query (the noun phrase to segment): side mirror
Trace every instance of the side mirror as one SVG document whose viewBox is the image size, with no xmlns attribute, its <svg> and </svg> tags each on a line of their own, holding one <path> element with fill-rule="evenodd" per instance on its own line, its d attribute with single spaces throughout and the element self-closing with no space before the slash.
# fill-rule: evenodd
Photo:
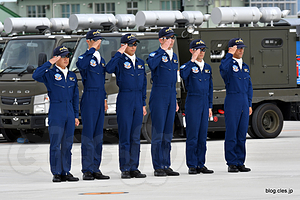
<svg viewBox="0 0 300 200">
<path fill-rule="evenodd" d="M 44 64 L 46 61 L 47 63 L 47 55 L 44 53 L 39 53 L 38 58 L 38 66 L 40 66 Z"/>
<path fill-rule="evenodd" d="M 33 73 L 35 69 L 34 66 L 30 65 L 26 67 L 28 68 L 26 69 L 28 73 Z"/>
</svg>

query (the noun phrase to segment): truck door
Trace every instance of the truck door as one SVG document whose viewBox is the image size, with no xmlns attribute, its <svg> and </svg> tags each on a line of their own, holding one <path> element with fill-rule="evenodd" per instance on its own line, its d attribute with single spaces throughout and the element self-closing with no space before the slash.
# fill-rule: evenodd
<svg viewBox="0 0 300 200">
<path fill-rule="evenodd" d="M 289 73 L 288 68 L 288 45 L 287 38 L 288 30 L 282 30 L 274 29 L 273 31 L 267 30 L 254 30 L 250 31 L 250 45 L 252 46 L 247 48 L 250 49 L 250 70 L 252 81 L 253 86 L 256 88 L 278 88 L 287 87 L 289 83 L 288 76 Z"/>
<path fill-rule="evenodd" d="M 222 58 L 225 56 L 228 51 L 228 41 L 233 38 L 239 36 L 239 32 L 234 30 L 230 31 L 226 30 L 226 31 L 219 30 L 221 29 L 215 30 L 210 30 L 206 29 L 205 31 L 201 31 L 200 34 L 200 39 L 202 39 L 206 44 L 208 48 L 206 53 L 204 59 L 205 62 L 211 65 L 212 70 L 213 80 L 214 89 L 225 89 L 225 85 L 219 71 L 219 67 L 221 63 Z"/>
</svg>

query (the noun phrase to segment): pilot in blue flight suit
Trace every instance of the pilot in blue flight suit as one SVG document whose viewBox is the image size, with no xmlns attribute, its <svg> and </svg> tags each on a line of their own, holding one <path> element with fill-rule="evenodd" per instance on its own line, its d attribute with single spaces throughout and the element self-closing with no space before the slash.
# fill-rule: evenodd
<svg viewBox="0 0 300 200">
<path fill-rule="evenodd" d="M 82 156 L 82 166 L 83 180 L 108 179 L 111 177 L 103 175 L 99 168 L 101 162 L 103 138 L 103 133 L 104 115 L 107 108 L 105 86 L 104 88 L 105 80 L 105 60 L 100 56 L 99 49 L 103 38 L 98 30 L 91 30 L 86 35 L 86 39 L 88 46 L 88 50 L 83 55 L 79 56 L 78 60 L 76 64 L 81 74 L 84 90 L 80 104 L 82 123 L 83 123 L 81 152 Z"/>
<path fill-rule="evenodd" d="M 147 115 L 146 108 L 146 87 L 147 83 L 144 62 L 142 59 L 136 57 L 135 53 L 138 41 L 133 34 L 127 34 L 122 36 L 121 41 L 121 47 L 111 60 L 107 63 L 106 69 L 108 73 L 115 73 L 117 83 L 119 90 L 116 107 L 119 138 L 119 161 L 121 173 L 121 178 L 144 178 L 147 176 L 138 171 L 140 151 L 140 137 L 143 115 Z"/>
<path fill-rule="evenodd" d="M 243 62 L 242 58 L 245 46 L 241 38 L 232 38 L 228 44 L 229 50 L 225 57 L 222 59 L 220 67 L 220 72 L 225 84 L 226 90 L 226 96 L 224 104 L 226 130 L 224 147 L 225 145 L 225 157 L 228 167 L 228 172 L 248 172 L 252 170 L 250 168 L 246 168 L 244 164 L 246 155 L 246 151 L 245 144 L 249 121 L 249 117 L 252 113 L 252 100 L 253 92 L 250 74 L 249 66 Z"/>
<path fill-rule="evenodd" d="M 190 44 L 190 52 L 192 55 L 192 59 L 180 67 L 180 74 L 184 81 L 187 91 L 187 96 L 185 105 L 186 123 L 186 163 L 189 169 L 188 173 L 190 174 L 205 173 L 207 174 L 215 172 L 213 170 L 209 170 L 205 165 L 206 144 L 208 124 L 208 118 L 213 116 L 212 115 L 213 87 L 211 66 L 204 62 L 203 58 L 205 54 L 206 45 L 201 39 L 195 39 Z"/>
<path fill-rule="evenodd" d="M 152 81 L 153 81 L 151 93 L 149 101 L 149 106 L 151 114 L 152 126 L 152 134 L 151 149 L 152 161 L 154 169 L 154 176 L 179 176 L 179 173 L 174 171 L 170 168 L 171 163 L 170 159 L 171 143 L 173 135 L 173 127 L 175 116 L 175 112 L 178 111 L 178 106 L 176 102 L 176 88 L 178 64 L 177 54 L 173 53 L 173 48 L 175 37 L 174 31 L 170 28 L 166 27 L 159 31 L 159 41 L 161 45 L 159 49 L 149 54 L 147 62 L 151 71 Z"/>
<path fill-rule="evenodd" d="M 78 114 L 79 95 L 76 74 L 68 70 L 67 66 L 69 63 L 69 57 L 70 53 L 65 46 L 60 46 L 54 49 L 53 54 L 54 57 L 36 69 L 32 76 L 37 81 L 44 83 L 47 88 L 50 101 L 50 106 L 48 115 L 50 144 L 50 166 L 53 177 L 52 182 L 70 181 L 78 181 L 79 179 L 70 173 L 71 165 L 71 152 L 75 127 L 79 125 Z M 53 64 L 55 66 L 50 69 Z"/>
</svg>

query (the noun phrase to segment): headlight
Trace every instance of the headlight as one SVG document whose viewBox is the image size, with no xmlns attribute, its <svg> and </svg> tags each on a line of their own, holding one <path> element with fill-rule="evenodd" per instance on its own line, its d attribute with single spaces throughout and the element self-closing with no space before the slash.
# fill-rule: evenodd
<svg viewBox="0 0 300 200">
<path fill-rule="evenodd" d="M 49 98 L 47 94 L 44 94 L 40 95 L 36 95 L 34 98 L 34 108 L 33 113 L 36 114 L 47 114 L 49 109 Z"/>
<path fill-rule="evenodd" d="M 116 104 L 118 93 L 114 93 L 116 94 L 112 94 L 108 95 L 107 101 L 108 109 L 106 112 L 108 114 L 116 114 Z"/>
<path fill-rule="evenodd" d="M 187 26 L 187 32 L 189 33 L 193 33 L 195 29 L 194 30 L 194 26 L 190 24 L 190 25 Z"/>
</svg>

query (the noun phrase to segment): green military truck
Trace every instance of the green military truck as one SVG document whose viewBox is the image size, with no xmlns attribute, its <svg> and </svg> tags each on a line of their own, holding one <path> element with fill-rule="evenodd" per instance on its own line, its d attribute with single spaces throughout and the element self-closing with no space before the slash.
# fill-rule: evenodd
<svg viewBox="0 0 300 200">
<path fill-rule="evenodd" d="M 203 23 L 208 20 L 208 16 L 204 15 L 199 11 L 185 12 L 173 11 L 139 11 L 134 19 L 138 31 L 133 32 L 141 42 L 137 47 L 137 57 L 141 58 L 146 62 L 148 55 L 159 47 L 158 32 L 162 26 L 171 26 L 177 35 L 173 51 L 178 55 L 180 66 L 189 60 L 191 56 L 188 50 L 189 44 L 192 40 L 200 38 L 205 41 L 209 49 L 204 58 L 205 62 L 211 65 L 213 73 L 214 90 L 213 111 L 213 116 L 209 121 L 208 137 L 224 137 L 225 125 L 223 105 L 226 92 L 224 84 L 219 72 L 220 62 L 227 52 L 228 41 L 234 37 L 241 37 L 247 46 L 243 59 L 249 66 L 254 90 L 253 103 L 253 114 L 250 118 L 248 134 L 254 138 L 273 138 L 278 136 L 282 129 L 284 120 L 299 120 L 299 102 L 296 69 L 296 42 L 298 38 L 295 24 L 279 24 L 282 26 L 274 26 L 283 15 L 278 8 L 264 9 L 250 8 L 234 10 L 239 15 L 231 16 L 232 12 L 222 8 L 217 8 L 212 13 L 211 18 L 218 27 L 212 28 L 202 28 Z M 31 45 L 31 40 L 35 38 L 34 44 L 43 38 L 52 38 L 59 45 L 70 40 L 74 46 L 67 46 L 73 49 L 74 53 L 69 69 L 78 74 L 80 96 L 83 89 L 80 74 L 76 66 L 77 57 L 86 51 L 87 45 L 83 36 L 69 35 L 37 35 L 33 36 L 16 36 L 8 43 L 0 62 L 0 82 L 1 100 L 0 127 L 5 138 L 12 141 L 22 133 L 31 141 L 39 141 L 47 136 L 47 115 L 49 103 L 45 87 L 31 79 L 32 70 L 27 70 L 28 63 L 23 65 L 22 69 L 14 69 L 19 65 L 3 64 L 13 60 L 8 56 L 16 56 L 18 47 L 10 47 L 14 42 L 21 39 L 26 40 L 25 45 L 30 51 L 41 45 Z M 109 20 L 101 26 L 103 36 L 107 39 L 102 42 L 100 53 L 107 63 L 120 47 L 120 39 L 122 35 L 134 31 L 129 31 L 134 25 L 132 16 L 120 16 L 115 18 L 106 16 Z M 116 85 L 114 74 L 107 74 L 105 83 L 109 108 L 105 116 L 104 127 L 105 131 L 112 141 L 117 139 L 116 100 L 118 89 Z M 177 100 L 181 109 L 176 114 L 174 125 L 174 136 L 185 136 L 185 127 L 184 106 L 187 93 L 178 71 L 177 92 Z M 93 16 L 73 15 L 69 18 L 70 27 L 76 33 L 84 33 L 84 30 L 99 28 L 100 22 L 96 20 L 91 20 Z M 142 136 L 151 142 L 151 114 L 148 108 L 148 113 L 143 119 Z M 52 47 L 37 51 L 31 55 L 35 64 L 31 64 L 35 69 L 39 64 L 37 55 L 42 52 L 46 52 L 48 60 L 51 56 L 52 51 Z M 151 89 L 151 71 L 146 67 L 148 85 L 147 90 L 147 100 L 149 100 Z M 75 130 L 75 139 L 80 142 L 81 125 Z M 251 16 L 241 15 L 250 12 Z M 28 100 L 21 103 L 23 98 Z M 7 70 L 10 66 L 15 68 Z M 32 37 L 28 42 L 27 37 Z"/>
<path fill-rule="evenodd" d="M 5 45 L 5 49 L 1 57 L 0 64 L 0 93 L 1 97 L 0 106 L 0 123 L 1 133 L 7 141 L 14 141 L 21 136 L 26 137 L 33 142 L 43 141 L 48 137 L 47 130 L 47 117 L 49 105 L 49 100 L 46 88 L 42 83 L 37 82 L 32 79 L 32 72 L 40 65 L 51 58 L 53 50 L 57 45 L 64 45 L 68 47 L 71 52 L 74 52 L 76 46 L 79 40 L 82 36 L 78 35 L 67 35 L 65 32 L 61 33 L 61 28 L 67 32 L 68 25 L 64 19 L 58 19 L 36 18 L 9 18 L 5 20 L 4 27 L 6 33 L 11 33 L 11 37 Z M 51 34 L 51 32 L 60 32 L 57 34 Z"/>
</svg>

